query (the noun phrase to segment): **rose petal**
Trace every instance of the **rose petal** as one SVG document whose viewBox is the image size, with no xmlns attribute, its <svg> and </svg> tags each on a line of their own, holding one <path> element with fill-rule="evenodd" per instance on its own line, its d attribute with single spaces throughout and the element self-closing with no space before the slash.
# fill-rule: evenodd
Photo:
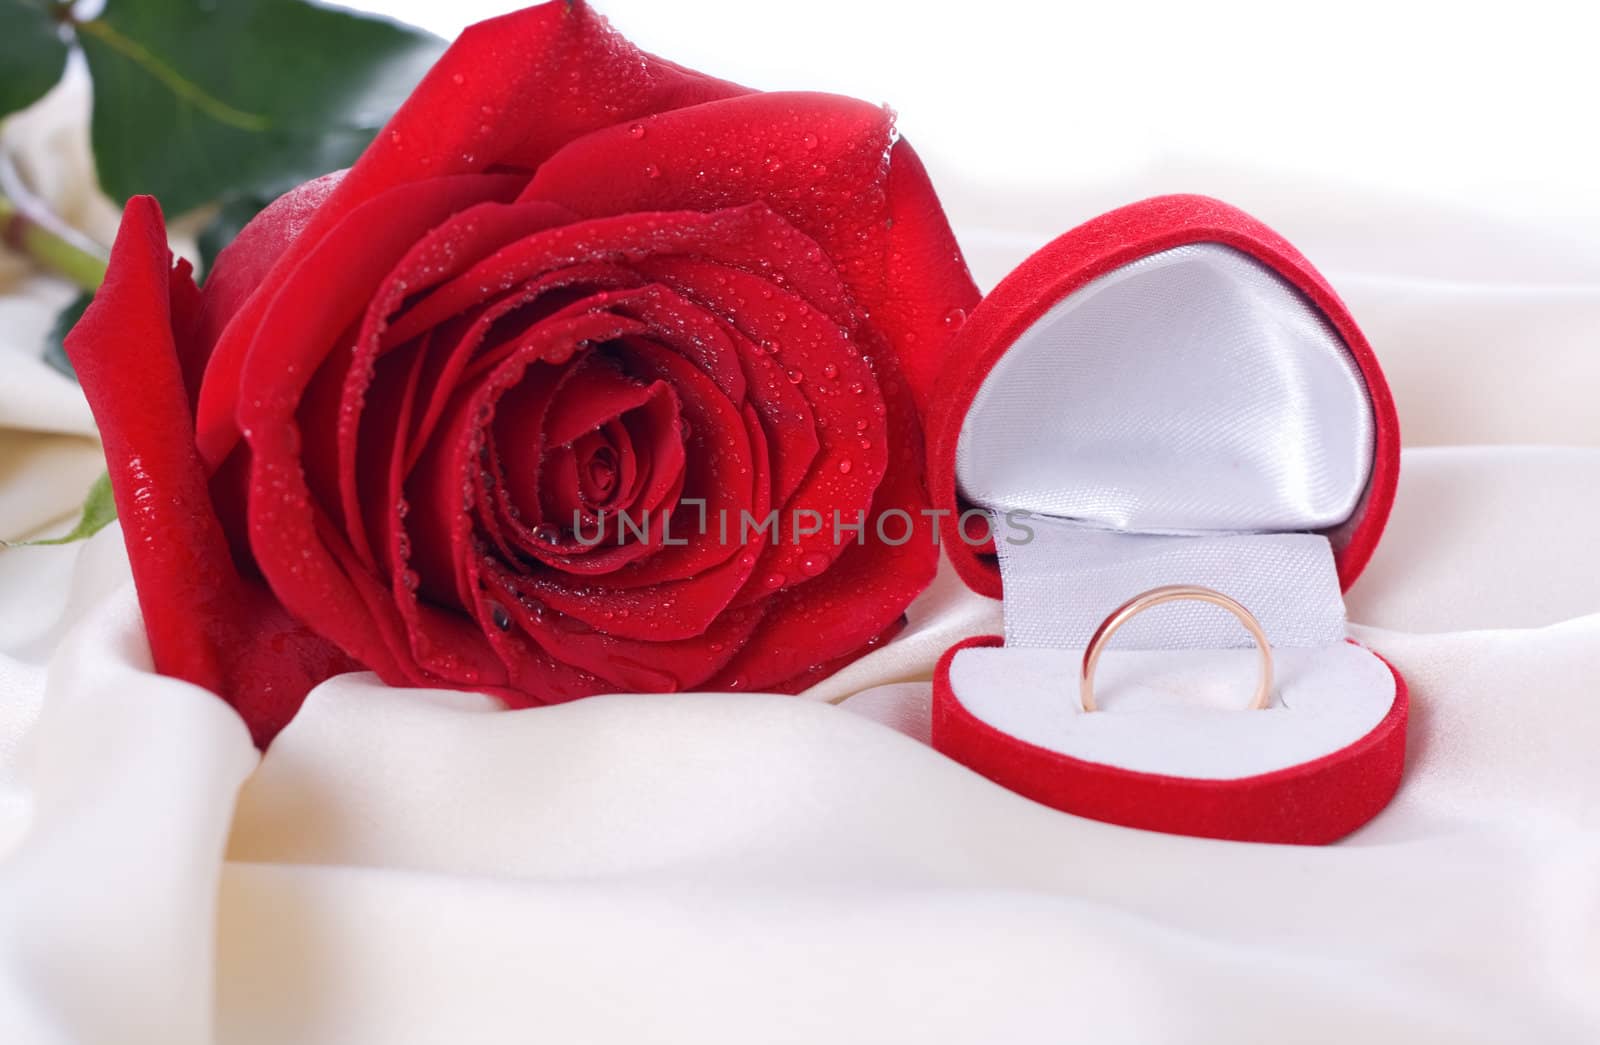
<svg viewBox="0 0 1600 1045">
<path fill-rule="evenodd" d="M 939 555 L 930 518 L 920 513 L 929 505 L 923 485 L 923 455 L 915 409 L 907 383 L 900 377 L 889 353 L 880 353 L 879 380 L 887 408 L 888 438 L 894 450 L 867 517 L 864 543 L 848 543 L 833 566 L 820 576 L 796 588 L 785 590 L 770 600 L 767 618 L 740 652 L 709 685 L 724 688 L 763 689 L 778 685 L 832 659 L 849 657 L 894 624 L 911 600 L 933 580 Z M 903 512 L 910 523 L 910 538 L 898 546 L 882 539 L 876 521 L 892 511 Z M 902 517 L 892 515 L 884 525 L 887 536 L 896 540 L 904 529 Z"/>
<path fill-rule="evenodd" d="M 567 214 L 559 208 L 486 203 L 466 208 L 430 230 L 398 261 L 369 301 L 352 354 L 329 357 L 341 386 L 338 398 L 327 415 L 336 431 L 336 455 L 319 455 L 333 461 L 338 496 L 336 502 L 346 519 L 352 546 L 365 565 L 373 566 L 375 557 L 363 527 L 354 522 L 362 518 L 357 481 L 357 449 L 366 392 L 378 368 L 383 347 L 382 335 L 390 318 L 406 298 L 456 274 L 472 260 L 491 253 L 507 243 L 566 220 Z M 311 445 L 328 446 L 331 442 L 318 438 Z M 300 412 L 303 422 L 307 411 L 303 405 Z"/>
<path fill-rule="evenodd" d="M 552 312 L 545 302 L 562 291 L 582 298 L 639 283 L 637 277 L 608 265 L 588 264 L 553 270 L 508 291 L 495 300 L 448 321 L 440 330 L 422 387 L 432 390 L 425 414 L 412 426 L 410 463 L 414 465 L 464 375 L 481 376 L 484 360 L 502 356 L 518 335 L 508 336 L 486 346 L 485 341 L 507 317 L 534 316 L 522 325 L 519 335 L 540 318 L 547 318 Z M 564 297 L 555 311 L 565 312 L 572 303 Z M 415 332 L 406 337 L 417 336 L 430 328 L 420 324 Z M 396 323 L 404 324 L 408 316 L 402 316 Z M 393 325 L 388 334 L 396 334 Z"/>
<path fill-rule="evenodd" d="M 798 693 L 826 679 L 851 664 L 886 644 L 902 631 L 906 624 L 906 617 L 902 614 L 881 632 L 859 647 L 842 656 L 815 663 L 796 675 L 774 682 L 764 682 L 760 688 L 765 692 L 785 694 Z M 747 688 L 748 681 L 736 676 L 727 679 L 731 689 Z"/>
<path fill-rule="evenodd" d="M 501 572 L 496 581 L 507 597 L 500 605 L 507 610 L 514 624 L 554 656 L 609 683 L 611 688 L 632 691 L 661 692 L 680 691 L 698 686 L 724 666 L 737 652 L 760 623 L 764 611 L 759 607 L 722 613 L 698 633 L 676 641 L 655 641 L 617 636 L 614 632 L 592 629 L 544 607 L 525 596 L 517 580 Z M 627 612 L 625 606 L 612 610 L 616 615 Z"/>
<path fill-rule="evenodd" d="M 453 591 L 456 604 L 468 609 L 475 605 L 480 556 L 474 549 L 474 529 L 481 523 L 478 511 L 480 449 L 485 431 L 493 427 L 496 405 L 509 389 L 519 386 L 531 368 L 541 364 L 566 364 L 585 342 L 604 341 L 639 329 L 637 322 L 592 311 L 541 322 L 519 337 L 516 350 L 494 372 L 472 386 L 458 389 L 438 428 L 408 479 L 407 496 L 410 505 L 416 567 L 430 593 L 443 600 Z"/>
<path fill-rule="evenodd" d="M 314 684 L 356 665 L 334 646 L 291 619 L 260 586 L 242 579 L 236 571 L 229 546 L 211 506 L 205 472 L 195 448 L 186 391 L 173 336 L 173 299 L 186 300 L 193 289 L 172 286 L 187 280 L 186 267 L 174 275 L 161 212 L 153 198 L 136 197 L 128 203 L 104 282 L 87 312 L 66 339 L 66 348 L 98 423 L 156 670 L 216 691 L 240 712 L 258 745 L 264 746 L 287 723 Z"/>
<path fill-rule="evenodd" d="M 919 407 L 925 408 L 951 336 L 979 297 L 922 165 L 909 146 L 895 140 L 890 112 L 853 99 L 821 94 L 769 93 L 744 95 L 658 115 L 641 122 L 642 135 L 625 126 L 604 129 L 573 142 L 542 165 L 521 198 L 557 202 L 589 217 L 677 209 L 718 209 L 753 201 L 764 201 L 818 243 L 836 265 L 856 303 L 868 312 L 903 362 Z"/>
<path fill-rule="evenodd" d="M 440 324 L 525 281 L 556 269 L 597 262 L 636 265 L 658 256 L 695 256 L 761 275 L 775 283 L 782 283 L 842 324 L 853 322 L 837 276 L 830 270 L 820 249 L 762 202 L 718 211 L 640 213 L 582 221 L 536 234 L 508 246 L 425 295 L 391 326 L 390 336 L 401 341 Z M 830 301 L 830 286 L 838 297 Z"/>
<path fill-rule="evenodd" d="M 543 436 L 548 445 L 563 445 L 644 404 L 667 387 L 664 383 L 647 384 L 624 375 L 614 362 L 591 354 L 581 365 L 561 397 L 551 404 Z"/>
<path fill-rule="evenodd" d="M 288 281 L 266 312 L 251 342 L 261 348 L 247 356 L 238 387 L 250 390 L 238 400 L 238 419 L 251 447 L 250 544 L 263 575 L 287 610 L 362 662 L 374 665 L 390 662 L 377 627 L 339 563 L 320 538 L 318 519 L 326 509 L 313 500 L 300 455 L 301 439 L 296 417 L 305 385 L 344 329 L 350 326 L 385 275 L 422 235 L 456 212 L 502 190 L 492 178 L 462 178 L 402 187 L 358 209 L 308 256 L 304 277 Z"/>
<path fill-rule="evenodd" d="M 498 166 L 532 170 L 563 145 L 590 132 L 652 114 L 743 93 L 746 89 L 684 69 L 638 50 L 580 0 L 558 0 L 474 24 L 463 31 L 365 151 L 329 204 L 346 210 L 398 184 L 441 174 L 479 171 Z"/>
<path fill-rule="evenodd" d="M 671 541 L 650 557 L 622 569 L 617 579 L 570 578 L 549 572 L 530 578 L 528 591 L 540 601 L 587 624 L 616 635 L 646 639 L 679 639 L 703 630 L 710 618 L 727 606 L 755 564 L 756 556 L 740 554 L 738 543 L 721 541 L 714 524 L 707 533 L 700 530 L 701 505 L 679 508 L 672 516 Z M 683 498 L 702 502 L 708 519 L 734 518 L 757 508 L 757 473 L 744 415 L 721 395 L 709 378 L 681 356 L 643 339 L 634 339 L 627 348 L 632 368 L 676 387 L 683 412 L 691 426 Z M 591 597 L 596 584 L 609 591 L 627 585 L 627 596 Z M 618 602 L 626 617 L 617 616 Z"/>
<path fill-rule="evenodd" d="M 648 284 L 627 295 L 620 295 L 607 306 L 616 312 L 642 320 L 656 339 L 668 344 L 706 373 L 728 399 L 739 402 L 747 395 L 747 381 L 735 340 L 715 316 L 663 284 Z"/>
<path fill-rule="evenodd" d="M 339 170 L 309 181 L 283 194 L 254 217 L 217 256 L 205 279 L 200 337 L 209 352 L 231 320 L 264 285 L 273 267 L 298 239 L 346 172 Z"/>
<path fill-rule="evenodd" d="M 305 321 L 327 324 L 333 312 L 344 317 L 329 334 L 329 338 L 361 314 L 364 304 L 382 277 L 425 231 L 457 212 L 482 201 L 505 198 L 518 184 L 516 177 L 447 177 L 404 187 L 353 211 L 326 237 L 310 244 L 303 234 L 274 263 L 270 279 L 227 322 L 209 359 L 196 410 L 197 445 L 209 466 L 220 464 L 239 440 L 242 426 L 238 414 L 247 359 L 261 329 L 287 289 L 294 301 L 320 292 L 325 308 Z M 332 347 L 331 340 L 284 343 L 280 345 L 296 393 Z M 307 256 L 314 259 L 310 265 L 301 267 Z M 316 211 L 319 217 L 328 211 L 326 206 Z"/>
<path fill-rule="evenodd" d="M 659 548 L 665 518 L 654 521 L 645 540 L 622 543 L 616 538 L 617 525 L 600 526 L 614 536 L 597 536 L 594 525 L 584 529 L 581 537 L 570 532 L 571 516 L 546 518 L 540 490 L 545 448 L 543 431 L 549 404 L 559 396 L 570 371 L 563 370 L 554 382 L 533 371 L 507 391 L 495 411 L 495 437 L 491 445 L 490 467 L 499 478 L 496 502 L 497 531 L 509 531 L 508 538 L 522 553 L 554 569 L 588 576 L 613 572 Z M 659 417 L 652 429 L 673 432 L 674 438 L 652 443 L 658 450 L 650 490 L 653 496 L 675 496 L 681 488 L 684 456 L 681 441 L 676 438 L 678 402 L 668 389 L 665 398 L 647 400 L 641 411 Z"/>
<path fill-rule="evenodd" d="M 936 383 L 949 362 L 949 343 L 981 298 L 920 158 L 903 138 L 891 149 L 888 194 L 887 264 L 881 294 L 858 293 L 858 300 L 873 312 L 875 326 L 890 340 L 921 416 L 929 417 Z"/>
<path fill-rule="evenodd" d="M 780 577 L 777 587 L 792 586 L 824 572 L 840 554 L 843 545 L 835 538 L 867 508 L 885 471 L 887 460 L 886 409 L 875 372 L 843 330 L 803 300 L 789 294 L 760 297 L 764 281 L 749 274 L 676 257 L 655 267 L 657 274 L 716 311 L 751 340 L 772 345 L 785 382 L 800 389 L 813 413 L 817 450 L 810 467 L 790 498 L 779 505 L 782 540 L 764 549 L 756 572 L 761 579 Z M 781 417 L 767 431 L 781 449 L 789 424 Z M 814 533 L 801 534 L 799 513 L 807 513 L 804 525 L 821 527 Z M 749 597 L 761 597 L 774 586 L 764 585 Z"/>
<path fill-rule="evenodd" d="M 213 381 L 225 401 L 207 400 L 197 418 L 198 440 L 204 460 L 215 468 L 239 439 L 230 404 L 248 338 L 219 333 L 219 324 L 253 330 L 269 302 L 308 253 L 348 215 L 372 199 L 406 183 L 500 167 L 530 171 L 564 143 L 609 124 L 744 92 L 743 88 L 688 71 L 637 50 L 578 0 L 556 0 L 466 28 L 345 175 L 287 204 L 221 268 L 239 272 L 219 286 L 207 340 L 216 339 Z"/>
</svg>

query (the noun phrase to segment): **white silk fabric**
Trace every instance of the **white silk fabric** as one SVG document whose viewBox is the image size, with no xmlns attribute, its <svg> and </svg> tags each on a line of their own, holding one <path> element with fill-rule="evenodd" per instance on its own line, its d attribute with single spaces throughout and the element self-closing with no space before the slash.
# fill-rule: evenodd
<svg viewBox="0 0 1600 1045">
<path fill-rule="evenodd" d="M 117 529 L 77 547 L 0 551 L 0 1042 L 21 1045 L 405 1045 L 446 1042 L 1217 1042 L 1591 1045 L 1600 1038 L 1600 559 L 1591 522 L 1600 515 L 1600 241 L 1574 241 L 1565 227 L 1441 210 L 1335 186 L 1297 195 L 1265 180 L 1220 174 L 1119 183 L 1102 193 L 1014 201 L 965 188 L 933 167 L 974 270 L 987 286 L 1051 236 L 1109 206 L 1177 187 L 1207 190 L 1252 211 L 1306 251 L 1344 295 L 1385 363 L 1409 441 L 1394 518 L 1371 566 L 1347 598 L 1354 633 L 1408 677 L 1413 702 L 1406 778 L 1392 806 L 1347 841 L 1324 849 L 1246 845 L 1139 832 L 1054 813 L 991 784 L 926 747 L 928 680 L 935 659 L 960 637 L 1000 631 L 999 609 L 945 573 L 914 606 L 904 634 L 798 699 L 754 694 L 619 695 L 511 714 L 474 695 L 387 689 L 365 674 L 328 681 L 261 760 L 228 707 L 197 688 L 153 675 Z M 59 527 L 98 468 L 81 402 L 35 355 L 60 289 L 0 271 L 0 535 Z"/>
</svg>

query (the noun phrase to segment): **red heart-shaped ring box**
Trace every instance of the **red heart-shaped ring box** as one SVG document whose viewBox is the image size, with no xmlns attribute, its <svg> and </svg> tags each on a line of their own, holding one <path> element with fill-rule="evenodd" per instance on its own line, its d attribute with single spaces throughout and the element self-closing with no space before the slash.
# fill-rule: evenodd
<svg viewBox="0 0 1600 1045">
<path fill-rule="evenodd" d="M 1009 789 L 1063 811 L 1132 827 L 1225 839 L 1310 844 L 1337 840 L 1377 815 L 1398 788 L 1404 760 L 1407 696 L 1404 680 L 1381 657 L 1347 638 L 1343 594 L 1372 555 L 1392 505 L 1399 467 L 1399 432 L 1393 401 L 1369 344 L 1330 285 L 1290 243 L 1241 211 L 1208 197 L 1170 195 L 1123 207 L 1068 232 L 1025 261 L 982 301 L 958 332 L 930 414 L 929 478 L 943 543 L 959 575 L 976 592 L 1004 600 L 1005 635 L 969 639 L 946 652 L 935 671 L 932 735 L 934 747 Z M 1265 710 L 1245 709 L 1258 680 L 1259 655 L 1239 621 L 1210 604 L 1167 604 L 1133 618 L 1108 645 L 1096 675 L 1097 712 L 1081 710 L 1077 677 L 1085 645 L 1101 621 L 1127 599 L 1153 587 L 1203 585 L 1226 593 L 1253 611 L 1270 640 L 1276 664 L 1275 697 Z"/>
</svg>

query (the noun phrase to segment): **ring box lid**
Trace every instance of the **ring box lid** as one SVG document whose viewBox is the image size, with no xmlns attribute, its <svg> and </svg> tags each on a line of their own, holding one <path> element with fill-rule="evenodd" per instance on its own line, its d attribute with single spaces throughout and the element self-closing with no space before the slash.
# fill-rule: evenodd
<svg viewBox="0 0 1600 1045">
<path fill-rule="evenodd" d="M 1318 532 L 1329 539 L 1341 589 L 1349 589 L 1372 555 L 1391 509 L 1398 477 L 1400 439 L 1395 407 L 1376 357 L 1344 303 L 1305 257 L 1278 234 L 1235 207 L 1201 195 L 1156 197 L 1109 212 L 1062 235 L 1024 261 L 980 302 L 955 337 L 929 413 L 929 480 L 942 543 L 966 585 L 995 599 L 1003 594 L 998 557 L 984 515 L 1015 507 L 1084 520 L 1094 527 L 1157 533 L 1242 532 Z M 1349 376 L 1337 374 L 1327 345 L 1334 345 Z"/>
</svg>

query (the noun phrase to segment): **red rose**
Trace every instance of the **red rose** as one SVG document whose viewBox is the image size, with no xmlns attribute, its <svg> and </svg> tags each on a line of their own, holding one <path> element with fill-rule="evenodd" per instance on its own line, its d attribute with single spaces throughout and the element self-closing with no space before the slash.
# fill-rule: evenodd
<svg viewBox="0 0 1600 1045">
<path fill-rule="evenodd" d="M 923 492 L 918 414 L 951 329 L 978 298 L 923 169 L 883 109 L 831 95 L 753 93 L 636 51 L 581 3 L 556 2 L 477 25 L 462 35 L 353 168 L 299 187 L 261 214 L 222 255 L 201 292 L 169 253 L 159 207 L 147 197 L 129 203 L 104 285 L 67 347 L 98 420 L 157 669 L 221 692 L 264 744 L 289 720 L 310 687 L 335 672 L 366 666 L 392 684 L 477 688 L 519 707 L 603 692 L 697 688 L 795 691 L 882 640 L 933 575 L 937 555 Z M 747 527 L 776 513 L 780 539 Z"/>
</svg>

